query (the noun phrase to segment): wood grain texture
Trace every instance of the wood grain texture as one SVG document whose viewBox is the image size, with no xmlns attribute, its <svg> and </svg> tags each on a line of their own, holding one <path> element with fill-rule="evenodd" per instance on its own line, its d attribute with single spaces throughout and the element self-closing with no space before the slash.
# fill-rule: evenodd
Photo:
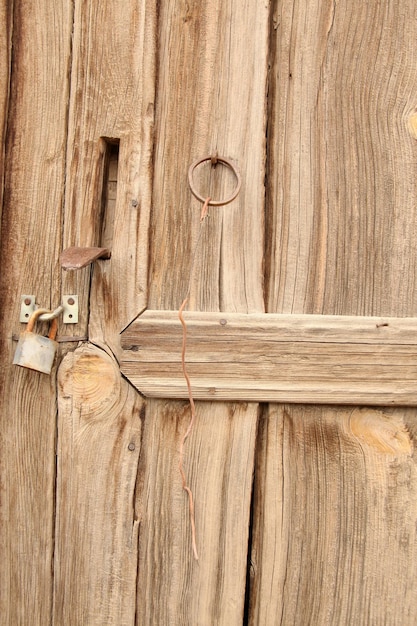
<svg viewBox="0 0 417 626">
<path fill-rule="evenodd" d="M 260 537 L 250 558 L 253 589 L 251 624 L 374 624 L 411 625 L 415 623 L 416 579 L 416 561 L 409 552 L 415 553 L 417 502 L 416 484 L 417 472 L 414 445 L 416 418 L 416 409 L 388 409 L 374 410 L 365 408 L 299 407 L 274 405 L 260 426 L 261 454 L 257 457 L 254 537 Z"/>
<path fill-rule="evenodd" d="M 11 61 L 11 78 L 8 102 L 6 144 L 3 129 L 1 151 L 5 153 L 4 193 L 3 197 L 0 283 L 1 303 L 0 433 L 1 441 L 0 465 L 1 483 L 0 523 L 1 527 L 0 556 L 2 565 L 0 578 L 1 620 L 4 624 L 49 624 L 51 619 L 53 558 L 56 410 L 56 390 L 54 378 L 12 366 L 15 345 L 11 336 L 24 328 L 19 322 L 20 294 L 35 294 L 39 306 L 56 307 L 60 301 L 59 278 L 59 255 L 61 239 L 67 107 L 72 15 L 70 3 L 59 1 L 52 3 L 41 0 L 35 3 L 7 3 L 7 12 L 1 14 L 6 20 L 2 50 L 1 73 Z M 7 78 L 2 74 L 1 91 L 6 86 Z M 0 118 L 8 99 L 2 100 Z"/>
<path fill-rule="evenodd" d="M 194 399 L 246 401 L 278 401 L 302 403 L 384 405 L 417 405 L 417 318 L 386 318 L 335 316 L 209 313 L 190 312 L 186 314 L 187 328 L 186 368 L 193 381 Z M 122 333 L 122 348 L 121 371 L 144 396 L 170 398 L 188 398 L 188 391 L 181 364 L 182 329 L 177 312 L 146 311 Z"/>
<path fill-rule="evenodd" d="M 271 312 L 414 316 L 416 309 L 415 237 L 417 224 L 415 211 L 416 183 L 414 168 L 417 147 L 413 123 L 417 100 L 416 77 L 416 8 L 414 2 L 306 2 L 275 2 L 271 33 L 272 60 L 269 120 L 267 207 L 267 310 Z M 375 409 L 271 405 L 262 424 L 257 456 L 251 579 L 250 623 L 378 624 L 413 625 L 417 592 L 415 581 L 417 502 L 413 477 L 416 470 L 413 446 L 416 418 L 414 409 Z"/>
<path fill-rule="evenodd" d="M 154 309 L 177 309 L 185 296 L 192 258 L 199 232 L 201 204 L 192 198 L 187 182 L 188 168 L 194 160 L 218 150 L 219 155 L 233 159 L 240 169 L 244 183 L 238 199 L 226 207 L 211 210 L 203 232 L 196 261 L 189 308 L 202 310 L 263 311 L 262 276 L 263 241 L 265 101 L 267 61 L 267 7 L 262 3 L 227 1 L 204 2 L 171 2 L 163 0 L 159 5 L 159 57 L 153 207 L 150 243 L 151 264 L 148 306 Z M 151 401 L 148 408 L 144 436 L 143 490 L 140 495 L 144 522 L 141 528 L 137 621 L 142 624 L 241 624 L 243 619 L 249 518 L 257 416 L 257 405 L 198 403 L 195 427 L 185 446 L 184 467 L 195 497 L 199 563 L 193 560 L 187 497 L 182 489 L 178 466 L 178 444 L 187 427 L 190 417 L 185 403 Z M 209 165 L 196 173 L 196 181 L 202 193 L 218 198 L 228 194 L 234 184 L 233 175 L 221 165 L 214 169 Z"/>
<path fill-rule="evenodd" d="M 141 438 L 141 400 L 128 383 L 121 378 L 117 364 L 103 351 L 90 344 L 85 344 L 65 357 L 59 371 L 59 412 L 57 509 L 54 596 L 54 624 L 97 624 L 129 625 L 134 624 L 137 563 L 137 547 L 139 523 L 135 510 L 134 497 Z"/>
<path fill-rule="evenodd" d="M 244 181 L 238 199 L 228 206 L 210 209 L 208 222 L 203 234 L 190 296 L 192 308 L 213 311 L 218 310 L 256 312 L 263 310 L 262 274 L 263 242 L 265 97 L 266 83 L 267 25 L 265 5 L 254 9 L 247 0 L 240 2 L 191 3 L 182 1 L 171 7 L 161 4 L 157 128 L 152 229 L 151 236 L 150 300 L 148 306 L 157 309 L 178 309 L 187 289 L 192 255 L 198 235 L 201 204 L 191 195 L 187 180 L 188 168 L 195 159 L 216 152 L 235 161 Z M 199 191 L 216 199 L 228 197 L 236 182 L 228 167 L 201 165 L 194 178 Z M 245 77 L 242 81 L 242 67 L 246 68 Z"/>
<path fill-rule="evenodd" d="M 91 268 L 63 275 L 63 293 L 77 293 L 81 297 L 80 321 L 75 330 L 82 336 L 88 325 L 90 339 L 117 355 L 119 348 L 118 334 L 145 306 L 147 294 L 148 264 L 148 227 L 151 203 L 152 162 L 155 84 L 155 2 L 147 0 L 140 3 L 115 1 L 103 3 L 98 6 L 78 0 L 75 4 L 73 51 L 68 137 L 67 176 L 65 207 L 64 247 L 106 246 L 112 250 L 111 260 L 94 263 L 90 302 L 90 286 Z M 116 198 L 109 198 L 106 174 L 114 177 L 114 171 L 107 168 L 112 152 L 106 139 L 119 141 L 119 150 Z"/>
<path fill-rule="evenodd" d="M 267 194 L 267 274 L 268 310 L 277 312 L 409 316 L 417 311 L 416 250 L 417 219 L 415 210 L 417 142 L 413 124 L 417 103 L 416 23 L 417 11 L 414 0 L 336 3 L 332 0 L 296 1 L 283 0 L 274 4 L 271 47 L 273 63 L 271 67 Z"/>
<path fill-rule="evenodd" d="M 186 444 L 184 465 L 194 494 L 199 562 L 192 557 L 188 505 L 178 469 L 178 452 L 185 426 L 189 419 L 188 403 L 151 400 L 148 405 L 143 440 L 140 474 L 143 478 L 143 491 L 139 492 L 140 537 L 138 603 L 138 624 L 242 624 L 244 596 L 250 496 L 253 477 L 254 446 L 257 424 L 257 405 L 240 403 L 198 405 L 197 424 Z"/>
<path fill-rule="evenodd" d="M 0 235 L 1 233 L 1 217 L 3 206 L 4 180 L 5 172 L 5 147 L 8 112 L 10 85 L 11 55 L 12 37 L 12 21 L 13 3 L 6 0 L 1 0 L 0 5 L 0 23 L 2 26 L 0 33 L 0 48 L 2 52 L 0 60 Z"/>
<path fill-rule="evenodd" d="M 89 339 L 108 354 L 89 344 L 69 355 L 60 370 L 59 438 L 54 603 L 55 623 L 115 624 L 133 624 L 135 619 L 139 519 L 135 511 L 135 495 L 141 432 L 139 418 L 142 402 L 140 396 L 122 377 L 118 368 L 119 332 L 143 308 L 147 295 L 148 230 L 151 190 L 155 77 L 155 3 L 147 0 L 141 3 L 112 1 L 100 4 L 76 0 L 75 5 L 73 47 L 68 133 L 67 178 L 65 204 L 64 246 L 105 246 L 111 249 L 111 260 L 94 262 L 94 267 L 63 274 L 63 293 L 78 293 L 80 300 L 80 321 L 73 332 L 76 337 L 88 333 Z M 120 140 L 118 159 L 114 140 Z"/>
</svg>

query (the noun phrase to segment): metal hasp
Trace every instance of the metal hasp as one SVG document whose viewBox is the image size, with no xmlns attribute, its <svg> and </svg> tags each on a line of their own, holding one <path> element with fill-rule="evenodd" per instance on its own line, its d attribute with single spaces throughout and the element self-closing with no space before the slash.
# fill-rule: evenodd
<svg viewBox="0 0 417 626">
<path fill-rule="evenodd" d="M 25 295 L 21 295 L 21 305 L 19 321 L 22 323 L 27 323 L 30 317 L 35 310 L 35 303 L 36 299 L 35 295 L 27 295 L 23 294 Z"/>
<path fill-rule="evenodd" d="M 106 260 L 111 258 L 111 252 L 108 248 L 94 247 L 69 247 L 62 252 L 61 257 L 61 265 L 64 270 L 78 270 L 88 266 L 98 259 Z"/>
<path fill-rule="evenodd" d="M 57 317 L 63 312 L 63 324 L 73 324 L 78 323 L 78 295 L 64 295 L 63 298 L 62 305 L 58 306 L 54 311 L 42 314 L 39 319 L 42 321 L 49 321 Z M 36 305 L 36 295 L 21 295 L 21 307 L 19 321 L 22 323 L 28 323 L 31 315 L 37 310 Z"/>
<path fill-rule="evenodd" d="M 63 324 L 74 324 L 78 323 L 79 309 L 79 300 L 78 295 L 63 295 Z"/>
</svg>

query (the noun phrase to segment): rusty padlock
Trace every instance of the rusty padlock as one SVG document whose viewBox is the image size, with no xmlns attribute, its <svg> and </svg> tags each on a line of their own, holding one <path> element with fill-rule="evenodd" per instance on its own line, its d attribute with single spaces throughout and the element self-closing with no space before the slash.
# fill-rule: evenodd
<svg viewBox="0 0 417 626">
<path fill-rule="evenodd" d="M 52 319 L 48 338 L 44 337 L 33 332 L 34 327 L 37 320 L 41 315 L 51 313 L 46 309 L 38 309 L 30 316 L 27 326 L 27 330 L 21 333 L 14 356 L 13 364 L 50 375 L 58 344 L 55 340 L 57 332 L 57 318 Z"/>
</svg>

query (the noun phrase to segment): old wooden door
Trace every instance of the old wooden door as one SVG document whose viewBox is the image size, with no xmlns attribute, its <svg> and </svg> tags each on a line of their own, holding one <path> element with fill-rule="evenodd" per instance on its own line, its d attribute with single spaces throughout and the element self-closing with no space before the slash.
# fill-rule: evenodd
<svg viewBox="0 0 417 626">
<path fill-rule="evenodd" d="M 186 445 L 184 462 L 195 499 L 199 561 L 192 556 L 187 500 L 178 470 L 179 446 L 190 417 L 186 400 L 144 399 L 120 373 L 121 331 L 145 309 L 177 310 L 185 294 L 199 227 L 200 203 L 191 197 L 186 174 L 193 159 L 217 152 L 237 162 L 244 182 L 238 198 L 229 206 L 212 210 L 200 244 L 189 308 L 202 311 L 372 316 L 389 325 L 391 316 L 416 317 L 417 81 L 417 8 L 414 0 L 278 0 L 270 1 L 94 0 L 1 2 L 0 110 L 2 219 L 1 318 L 1 621 L 5 624 L 156 624 L 160 625 L 267 624 L 416 624 L 417 474 L 414 447 L 416 408 L 351 405 L 348 391 L 342 404 L 238 402 L 197 402 L 197 420 Z M 79 295 L 79 323 L 59 326 L 60 355 L 52 377 L 12 366 L 22 294 L 34 294 L 39 305 L 55 308 L 65 294 Z M 79 271 L 63 272 L 59 260 L 63 248 L 109 246 L 112 256 Z M 204 183 L 213 195 L 227 193 L 234 182 L 225 168 L 208 169 Z M 405 363 L 405 377 L 412 381 L 416 369 Z"/>
</svg>

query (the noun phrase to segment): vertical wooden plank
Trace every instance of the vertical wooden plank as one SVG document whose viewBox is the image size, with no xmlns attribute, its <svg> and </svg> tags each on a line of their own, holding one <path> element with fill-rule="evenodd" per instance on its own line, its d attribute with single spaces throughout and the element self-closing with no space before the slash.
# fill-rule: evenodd
<svg viewBox="0 0 417 626">
<path fill-rule="evenodd" d="M 415 315 L 415 285 L 416 181 L 414 168 L 417 148 L 414 122 L 417 97 L 417 79 L 415 58 L 416 12 L 415 2 L 310 2 L 277 2 L 271 18 L 273 61 L 269 126 L 271 139 L 268 149 L 267 287 L 269 312 L 395 315 Z M 414 624 L 417 593 L 415 574 L 417 503 L 413 479 L 416 469 L 413 445 L 416 411 L 272 406 L 262 423 L 256 478 L 251 593 L 251 623 L 371 623 Z"/>
<path fill-rule="evenodd" d="M 188 168 L 195 159 L 217 152 L 236 161 L 243 178 L 242 190 L 236 201 L 225 207 L 210 208 L 209 226 L 201 244 L 201 256 L 197 263 L 191 298 L 194 306 L 204 310 L 223 310 L 249 312 L 263 311 L 262 257 L 263 253 L 264 160 L 266 103 L 267 39 L 267 7 L 252 8 L 246 0 L 241 4 L 219 2 L 199 5 L 182 2 L 175 7 L 160 4 L 157 133 L 155 152 L 154 204 L 151 238 L 150 298 L 149 308 L 171 309 L 179 306 L 187 288 L 191 256 L 199 230 L 201 204 L 192 197 L 187 182 Z M 205 174 L 194 176 L 202 192 L 210 193 L 214 198 L 227 197 L 235 183 L 232 174 L 220 166 L 212 170 L 206 165 Z"/>
<path fill-rule="evenodd" d="M 240 168 L 243 180 L 242 191 L 237 200 L 224 208 L 212 208 L 201 239 L 189 307 L 204 310 L 263 311 L 262 274 L 263 243 L 265 101 L 267 62 L 267 8 L 264 3 L 225 1 L 210 2 L 160 2 L 158 87 L 156 117 L 155 167 L 151 237 L 151 262 L 149 308 L 177 309 L 185 296 L 193 251 L 199 234 L 201 204 L 192 199 L 187 183 L 187 171 L 194 159 L 215 153 L 234 159 Z M 195 427 L 185 446 L 184 465 L 195 499 L 199 562 L 193 558 L 187 496 L 182 489 L 178 465 L 179 446 L 190 418 L 187 404 L 182 402 L 151 401 L 148 406 L 144 430 L 141 472 L 143 483 L 140 499 L 143 522 L 140 535 L 138 605 L 138 621 L 142 624 L 242 624 L 244 608 L 248 533 L 257 416 L 257 405 L 198 403 Z M 202 191 L 220 197 L 231 190 L 234 183 L 232 176 L 220 166 L 212 170 L 208 164 L 198 176 Z"/>
<path fill-rule="evenodd" d="M 417 568 L 415 559 L 417 502 L 416 482 L 417 470 L 413 440 L 417 415 L 415 409 L 386 409 L 279 406 L 275 405 L 261 422 L 260 433 L 262 452 L 257 459 L 257 485 L 255 503 L 254 549 L 252 553 L 252 624 L 294 623 L 329 624 L 413 624 L 415 620 L 416 582 Z"/>
<path fill-rule="evenodd" d="M 77 293 L 80 297 L 80 321 L 75 331 L 83 336 L 88 328 L 90 339 L 101 345 L 108 345 L 116 355 L 119 348 L 118 333 L 145 307 L 147 294 L 148 227 L 151 198 L 155 73 L 155 2 L 150 0 L 141 2 L 114 0 L 98 5 L 78 0 L 75 5 L 73 52 L 74 56 L 71 80 L 67 177 L 65 208 L 64 246 L 100 246 L 103 238 L 112 251 L 111 261 L 95 262 L 94 267 L 78 272 L 66 272 L 63 277 L 63 293 Z M 106 183 L 104 179 L 108 139 L 120 141 L 118 163 L 116 206 L 113 211 L 113 224 L 110 230 L 103 205 Z M 90 276 L 93 268 L 93 280 L 90 306 Z"/>
<path fill-rule="evenodd" d="M 417 80 L 415 39 L 416 9 L 414 0 L 339 4 L 326 0 L 288 2 L 277 1 L 272 23 L 274 64 L 271 73 L 271 101 L 269 123 L 268 215 L 267 242 L 270 262 L 267 281 L 270 312 L 411 316 L 416 313 L 416 248 L 414 244 L 417 228 L 415 205 L 417 186 L 414 166 L 417 156 L 416 126 Z"/>
<path fill-rule="evenodd" d="M 1 345 L 2 365 L 0 369 L 1 495 L 0 519 L 1 529 L 1 617 L 4 624 L 48 624 L 51 620 L 53 557 L 56 408 L 56 388 L 53 377 L 11 366 L 15 344 L 11 336 L 24 328 L 19 324 L 20 294 L 35 294 L 39 305 L 56 307 L 59 303 L 59 269 L 58 260 L 61 238 L 66 132 L 66 122 L 72 17 L 71 4 L 59 1 L 52 3 L 40 0 L 36 2 L 14 3 L 3 4 L 3 16 L 8 27 L 13 13 L 11 82 L 7 116 L 5 191 L 3 199 L 0 285 L 1 301 Z M 8 62 L 10 31 L 6 31 L 1 64 L 4 70 Z M 7 88 L 7 78 L 2 72 L 2 87 Z M 5 111 L 6 99 L 2 101 L 2 115 Z"/>
<path fill-rule="evenodd" d="M 5 147 L 10 85 L 11 53 L 12 37 L 12 23 L 13 3 L 6 0 L 0 1 L 0 23 L 2 26 L 0 33 L 0 49 L 3 51 L 0 59 L 0 235 L 1 233 L 1 215 L 3 207 L 4 180 L 5 170 Z"/>
<path fill-rule="evenodd" d="M 111 260 L 96 262 L 94 267 L 63 275 L 63 293 L 77 293 L 80 298 L 80 323 L 73 329 L 76 336 L 87 334 L 91 340 L 66 358 L 59 372 L 59 402 L 57 508 L 54 602 L 54 623 L 112 624 L 116 626 L 134 623 L 136 607 L 138 518 L 135 501 L 138 461 L 141 443 L 140 415 L 143 400 L 121 376 L 118 366 L 119 333 L 145 306 L 147 293 L 148 221 L 150 216 L 155 76 L 155 1 L 140 2 L 116 0 L 100 3 L 77 0 L 75 6 L 64 234 L 64 246 L 107 245 L 111 250 Z M 115 170 L 116 152 L 109 150 L 109 142 L 119 141 L 117 176 Z M 108 197 L 109 182 L 117 178 L 116 198 Z M 111 167 L 105 179 L 109 151 Z"/>
<path fill-rule="evenodd" d="M 134 624 L 135 614 L 138 526 L 134 500 L 141 435 L 141 401 L 135 390 L 120 377 L 117 363 L 103 351 L 89 343 L 66 356 L 59 370 L 59 428 L 57 504 L 57 552 L 55 561 L 54 624 L 112 624 L 119 626 Z"/>
<path fill-rule="evenodd" d="M 188 404 L 183 402 L 151 401 L 148 406 L 142 445 L 140 473 L 143 490 L 138 491 L 140 525 L 138 600 L 137 611 L 139 624 L 169 624 L 173 623 L 194 624 L 241 624 L 243 617 L 248 539 L 249 510 L 253 476 L 254 446 L 257 423 L 257 406 L 244 404 L 198 403 L 196 427 L 186 445 L 184 465 L 194 494 L 199 561 L 194 560 L 191 544 L 191 536 L 187 497 L 182 488 L 178 465 L 178 454 L 180 443 L 189 419 Z"/>
</svg>

